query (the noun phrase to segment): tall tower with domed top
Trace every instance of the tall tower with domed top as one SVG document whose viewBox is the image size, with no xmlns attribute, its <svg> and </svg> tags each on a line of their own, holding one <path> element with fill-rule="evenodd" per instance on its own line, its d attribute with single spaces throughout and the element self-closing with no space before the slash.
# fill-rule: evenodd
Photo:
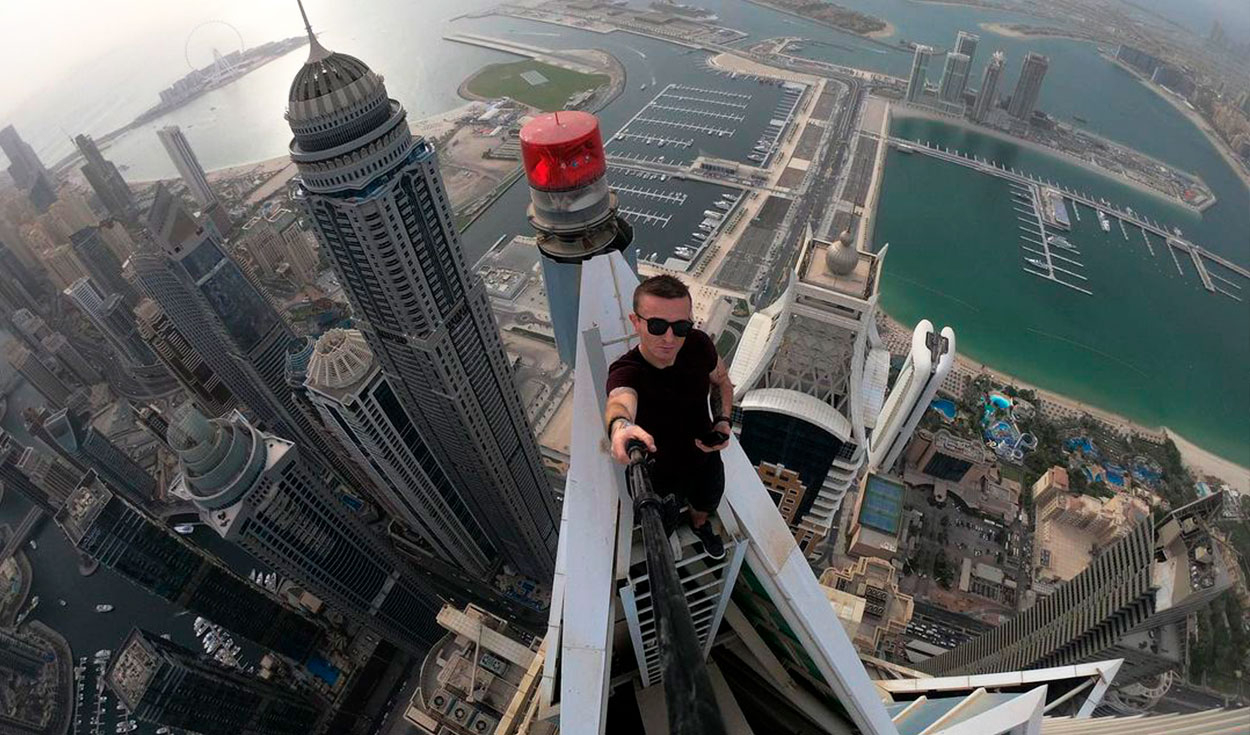
<svg viewBox="0 0 1250 735">
<path fill-rule="evenodd" d="M 481 281 L 467 266 L 432 144 L 409 130 L 403 105 L 388 96 L 382 77 L 356 57 L 323 48 L 305 18 L 311 53 L 290 86 L 287 118 L 294 135 L 289 152 L 298 169 L 296 194 L 351 301 L 357 326 L 394 389 L 395 398 L 417 430 L 409 434 L 413 453 L 431 455 L 504 560 L 535 579 L 546 579 L 553 569 L 559 514 Z"/>
</svg>

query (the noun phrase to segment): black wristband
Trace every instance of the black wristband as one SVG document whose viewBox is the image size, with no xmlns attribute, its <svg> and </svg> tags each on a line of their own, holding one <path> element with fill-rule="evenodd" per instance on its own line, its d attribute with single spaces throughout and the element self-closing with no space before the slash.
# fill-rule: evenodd
<svg viewBox="0 0 1250 735">
<path fill-rule="evenodd" d="M 714 426 L 718 423 L 723 421 L 730 424 L 732 427 L 732 420 L 727 416 L 719 415 L 712 418 L 712 425 Z"/>
</svg>

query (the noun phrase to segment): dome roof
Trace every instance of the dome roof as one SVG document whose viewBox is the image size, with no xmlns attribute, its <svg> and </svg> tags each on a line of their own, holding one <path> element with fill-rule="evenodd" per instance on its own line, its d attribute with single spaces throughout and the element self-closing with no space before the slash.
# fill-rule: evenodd
<svg viewBox="0 0 1250 735">
<path fill-rule="evenodd" d="M 360 330 L 332 329 L 318 339 L 307 367 L 307 384 L 313 387 L 335 390 L 347 388 L 359 382 L 368 375 L 374 364 L 372 353 Z"/>
<path fill-rule="evenodd" d="M 289 101 L 296 102 L 309 101 L 344 89 L 353 83 L 371 73 L 370 68 L 362 61 L 348 54 L 327 51 L 313 40 L 309 58 L 296 75 L 291 85 L 289 93 Z"/>
<path fill-rule="evenodd" d="M 859 255 L 855 247 L 849 243 L 851 236 L 850 230 L 844 230 L 839 236 L 837 240 L 828 247 L 825 254 L 826 266 L 830 272 L 839 275 L 848 275 L 853 272 L 859 261 Z"/>
</svg>

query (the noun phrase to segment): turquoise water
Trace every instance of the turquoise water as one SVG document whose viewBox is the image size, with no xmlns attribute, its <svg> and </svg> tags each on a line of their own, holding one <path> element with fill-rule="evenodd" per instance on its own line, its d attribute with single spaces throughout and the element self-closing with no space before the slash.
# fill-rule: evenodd
<svg viewBox="0 0 1250 735">
<path fill-rule="evenodd" d="M 891 150 L 887 158 L 874 245 L 889 244 L 881 290 L 883 308 L 905 324 L 924 318 L 956 328 L 961 353 L 1028 382 L 1120 414 L 1148 426 L 1166 425 L 1200 445 L 1241 464 L 1250 464 L 1250 338 L 1250 282 L 1243 280 L 1242 302 L 1204 291 L 1188 261 L 1175 263 L 1160 238 L 1151 237 L 1152 257 L 1139 230 L 1129 228 L 1127 240 L 1113 221 L 1111 233 L 1102 233 L 1092 210 L 1083 206 L 1067 237 L 1079 250 L 1091 297 L 1025 273 L 1016 219 L 1006 182 L 960 166 Z M 1058 180 L 1183 228 L 1192 237 L 1202 223 L 1197 215 L 1052 157 L 943 123 L 914 119 L 895 120 L 894 134 L 939 142 Z"/>
<path fill-rule="evenodd" d="M 943 415 L 949 420 L 953 420 L 956 416 L 956 406 L 954 402 L 948 399 L 936 399 L 931 402 L 931 407 Z"/>
</svg>

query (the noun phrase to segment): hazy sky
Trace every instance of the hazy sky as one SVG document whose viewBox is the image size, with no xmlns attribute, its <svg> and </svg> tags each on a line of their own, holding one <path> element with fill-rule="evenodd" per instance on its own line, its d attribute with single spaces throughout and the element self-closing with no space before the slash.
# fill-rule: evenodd
<svg viewBox="0 0 1250 735">
<path fill-rule="evenodd" d="M 204 21 L 223 19 L 238 27 L 248 45 L 299 33 L 300 23 L 294 0 L 0 0 L 0 67 L 9 71 L 0 82 L 0 118 L 26 103 L 33 95 L 59 82 L 70 73 L 91 74 L 94 61 L 111 70 L 145 63 L 145 56 L 154 55 L 148 62 L 168 66 L 171 80 L 187 72 L 182 52 L 188 32 Z M 313 17 L 317 6 L 332 0 L 305 0 Z M 222 38 L 222 28 L 217 33 L 207 32 L 209 38 Z"/>
</svg>

